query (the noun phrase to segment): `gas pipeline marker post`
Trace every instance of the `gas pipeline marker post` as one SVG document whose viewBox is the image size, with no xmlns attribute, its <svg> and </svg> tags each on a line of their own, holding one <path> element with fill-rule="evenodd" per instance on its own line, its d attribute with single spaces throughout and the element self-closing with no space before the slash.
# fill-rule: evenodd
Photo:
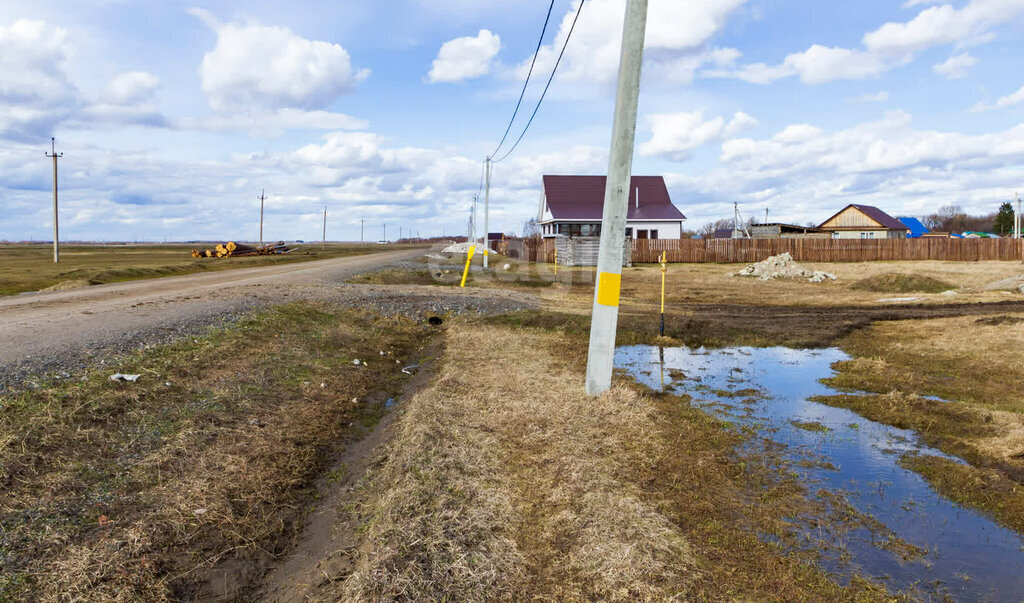
<svg viewBox="0 0 1024 603">
<path fill-rule="evenodd" d="M 466 283 L 472 259 L 475 252 L 476 248 L 475 246 L 470 246 L 467 252 L 467 258 L 463 274 L 460 285 L 460 288 L 464 288 Z"/>
<path fill-rule="evenodd" d="M 664 320 L 665 306 L 665 288 L 667 264 L 667 252 L 663 251 L 660 261 L 661 267 L 661 295 L 660 318 L 660 336 L 665 336 L 665 324 Z"/>
</svg>

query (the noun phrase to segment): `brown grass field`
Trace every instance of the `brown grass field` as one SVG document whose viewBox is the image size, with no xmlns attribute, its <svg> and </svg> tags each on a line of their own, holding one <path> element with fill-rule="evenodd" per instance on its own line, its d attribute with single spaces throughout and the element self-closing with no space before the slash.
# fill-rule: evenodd
<svg viewBox="0 0 1024 603">
<path fill-rule="evenodd" d="M 0 245 L 0 295 L 11 295 L 56 286 L 71 287 L 159 277 L 183 275 L 202 272 L 298 262 L 356 255 L 396 248 L 392 246 L 350 244 L 328 244 L 324 251 L 319 244 L 305 244 L 289 255 L 228 258 L 193 259 L 190 255 L 192 249 L 206 246 L 197 245 L 67 245 L 61 247 L 60 263 L 56 264 L 52 261 L 52 247 L 45 245 L 20 245 Z"/>
<path fill-rule="evenodd" d="M 809 492 L 761 435 L 719 421 L 675 396 L 652 392 L 619 375 L 611 392 L 595 400 L 582 395 L 592 270 L 561 270 L 558 282 L 546 277 L 550 269 L 495 259 L 496 276 L 472 276 L 470 287 L 528 290 L 542 298 L 540 309 L 493 316 L 450 316 L 439 330 L 416 321 L 321 304 L 301 303 L 277 307 L 202 337 L 132 353 L 84 376 L 0 397 L 0 600 L 176 600 L 198 598 L 254 599 L 263 576 L 309 535 L 301 531 L 304 520 L 326 503 L 353 528 L 310 569 L 316 578 L 301 594 L 309 600 L 657 600 L 878 601 L 921 597 L 921 593 L 890 593 L 864 575 L 841 583 L 816 566 L 817 551 L 795 542 L 794 518 L 810 518 L 827 533 L 874 525 L 837 502 L 828 505 Z M 884 263 L 813 266 L 839 275 L 837 283 L 766 282 L 728 277 L 738 266 L 682 265 L 669 267 L 667 338 L 656 335 L 659 269 L 648 266 L 626 269 L 618 342 L 666 345 L 837 345 L 854 357 L 838 365 L 832 385 L 873 395 L 830 397 L 820 401 L 852 408 L 867 418 L 917 430 L 928 443 L 969 460 L 965 467 L 928 456 L 901 459 L 954 501 L 983 510 L 1007 526 L 1024 532 L 1024 369 L 1016 357 L 1024 342 L 1024 308 L 1005 304 L 1023 296 L 975 288 L 1024 271 L 1020 263 L 976 263 Z M 346 471 L 332 464 L 338 450 L 359 437 L 360 427 L 379 429 L 383 443 L 347 488 L 327 498 L 320 486 Z M 387 270 L 356 277 L 355 282 L 394 284 L 443 282 L 425 292 L 459 295 L 450 285 L 452 265 Z M 364 401 L 392 395 L 408 383 L 402 365 L 430 361 L 428 378 L 375 426 L 385 410 Z M 957 287 L 958 294 L 877 292 L 854 285 L 867 281 L 872 288 L 936 287 L 891 275 L 922 275 Z M 144 374 L 139 384 L 114 384 L 104 378 L 114 369 Z M 916 305 L 893 309 L 879 298 L 920 297 Z M 877 538 L 913 557 L 912 548 L 881 533 Z M 948 404 L 929 402 L 921 396 L 941 396 Z"/>
</svg>

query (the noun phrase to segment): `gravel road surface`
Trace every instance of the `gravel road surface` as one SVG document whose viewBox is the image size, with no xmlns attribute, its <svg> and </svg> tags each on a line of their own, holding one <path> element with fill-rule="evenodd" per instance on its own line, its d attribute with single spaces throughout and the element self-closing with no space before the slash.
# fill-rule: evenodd
<svg viewBox="0 0 1024 603">
<path fill-rule="evenodd" d="M 424 250 L 404 250 L 294 264 L 252 268 L 101 285 L 63 291 L 43 292 L 0 299 L 0 387 L 0 391 L 32 385 L 42 376 L 65 378 L 91 364 L 104 362 L 110 355 L 203 332 L 207 327 L 236 320 L 240 316 L 265 305 L 301 299 L 320 299 L 351 303 L 389 314 L 460 312 L 467 309 L 483 311 L 504 311 L 533 306 L 531 296 L 508 292 L 460 291 L 452 288 L 403 286 L 397 287 L 346 285 L 345 281 L 356 274 L 411 260 L 423 254 Z"/>
</svg>

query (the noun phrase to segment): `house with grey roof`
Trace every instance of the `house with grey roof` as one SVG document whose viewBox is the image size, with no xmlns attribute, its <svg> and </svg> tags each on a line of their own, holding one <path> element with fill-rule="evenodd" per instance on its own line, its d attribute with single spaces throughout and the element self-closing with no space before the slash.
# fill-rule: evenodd
<svg viewBox="0 0 1024 603">
<path fill-rule="evenodd" d="M 822 223 L 818 228 L 832 233 L 832 238 L 887 239 L 904 239 L 910 232 L 910 227 L 876 207 L 866 205 L 850 204 Z"/>
<path fill-rule="evenodd" d="M 600 236 L 606 184 L 606 176 L 544 175 L 538 213 L 538 223 L 545 238 L 552 238 L 560 235 L 568 237 L 591 237 Z M 628 204 L 626 237 L 638 239 L 681 239 L 682 223 L 686 218 L 672 202 L 662 176 L 632 176 Z"/>
</svg>

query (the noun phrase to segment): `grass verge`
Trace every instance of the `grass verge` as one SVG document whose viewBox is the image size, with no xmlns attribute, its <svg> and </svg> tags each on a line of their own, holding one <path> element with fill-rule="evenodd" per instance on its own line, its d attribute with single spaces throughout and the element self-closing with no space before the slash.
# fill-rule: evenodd
<svg viewBox="0 0 1024 603">
<path fill-rule="evenodd" d="M 807 509 L 804 488 L 765 457 L 744 457 L 736 448 L 750 437 L 673 396 L 653 394 L 623 380 L 602 398 L 588 398 L 582 393 L 583 332 L 565 324 L 550 329 L 516 326 L 496 319 L 480 324 L 450 326 L 435 381 L 406 401 L 381 466 L 363 481 L 364 500 L 357 512 L 364 527 L 355 570 L 346 580 L 331 584 L 317 596 L 326 600 L 436 599 L 453 600 L 663 600 L 667 599 L 822 600 L 885 599 L 885 590 L 856 578 L 845 588 L 830 580 L 812 561 L 813 555 L 795 552 L 785 544 L 789 518 Z"/>
<path fill-rule="evenodd" d="M 265 256 L 196 260 L 190 259 L 190 250 L 199 245 L 67 245 L 61 247 L 61 263 L 53 264 L 51 247 L 36 245 L 0 245 L 0 295 L 11 295 L 50 288 L 61 289 L 125 281 L 185 275 L 203 272 L 282 264 L 366 254 L 395 248 L 393 247 L 347 244 L 332 244 L 321 250 L 320 245 L 301 247 L 289 255 Z"/>
<path fill-rule="evenodd" d="M 258 575 L 261 565 L 285 549 L 313 492 L 312 485 L 335 442 L 364 410 L 359 402 L 370 392 L 399 388 L 401 363 L 417 352 L 426 326 L 322 305 L 299 303 L 278 307 L 206 336 L 126 356 L 76 382 L 50 383 L 37 390 L 0 397 L 0 597 L 3 601 L 23 598 L 156 601 L 210 596 L 205 587 L 211 568 L 229 561 L 236 562 L 242 574 Z M 106 378 L 114 371 L 143 374 L 137 383 L 114 383 Z"/>
</svg>

